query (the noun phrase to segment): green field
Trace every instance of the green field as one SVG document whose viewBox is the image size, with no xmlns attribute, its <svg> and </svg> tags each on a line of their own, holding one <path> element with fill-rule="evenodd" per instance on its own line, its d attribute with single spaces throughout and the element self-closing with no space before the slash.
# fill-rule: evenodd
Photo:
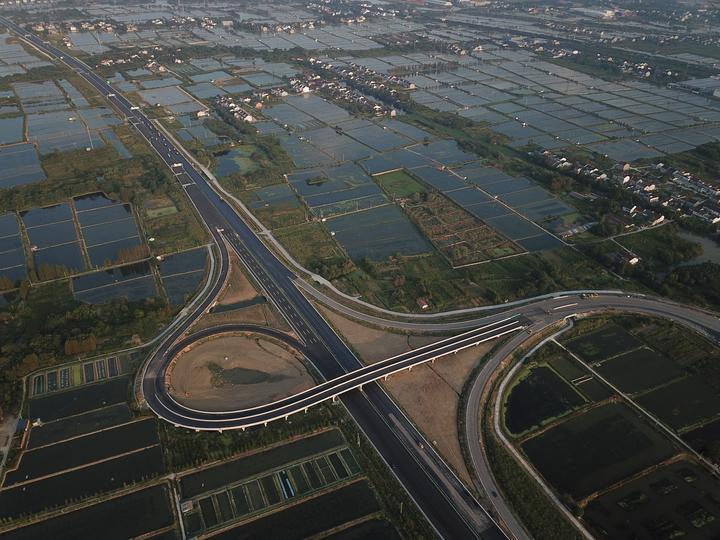
<svg viewBox="0 0 720 540">
<path fill-rule="evenodd" d="M 336 243 L 321 224 L 316 222 L 310 222 L 284 228 L 274 233 L 277 239 L 283 244 L 293 257 L 306 267 L 316 269 L 325 264 L 337 264 L 338 260 L 342 261 L 347 259 Z"/>
<path fill-rule="evenodd" d="M 393 199 L 410 197 L 414 195 L 427 192 L 426 188 L 406 171 L 404 169 L 372 177 L 388 195 Z"/>
</svg>

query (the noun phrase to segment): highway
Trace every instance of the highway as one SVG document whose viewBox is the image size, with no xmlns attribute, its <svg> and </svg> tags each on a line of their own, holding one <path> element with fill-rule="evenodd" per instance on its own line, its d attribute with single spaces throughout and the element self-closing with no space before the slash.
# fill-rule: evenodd
<svg viewBox="0 0 720 540">
<path fill-rule="evenodd" d="M 165 339 L 146 363 L 142 383 L 142 394 L 149 408 L 167 420 L 191 428 L 202 427 L 202 419 L 186 420 L 181 416 L 165 418 L 167 390 L 164 379 L 165 368 L 173 358 L 167 354 L 173 344 L 212 303 L 228 273 L 228 248 L 236 252 L 265 294 L 275 305 L 305 345 L 306 353 L 326 381 L 363 367 L 358 359 L 297 288 L 292 274 L 263 243 L 230 205 L 225 202 L 183 154 L 140 110 L 95 73 L 89 66 L 1 16 L 0 22 L 29 44 L 48 56 L 69 66 L 100 92 L 148 142 L 180 183 L 210 232 L 220 251 L 218 279 L 210 292 Z M 377 383 L 369 382 L 361 390 L 349 391 L 341 395 L 341 402 L 442 538 L 503 538 L 504 534 L 405 415 Z"/>
<path fill-rule="evenodd" d="M 608 295 L 584 298 L 579 295 L 558 297 L 526 308 L 525 315 L 532 323 L 527 332 L 518 333 L 512 336 L 491 354 L 474 380 L 469 391 L 465 416 L 465 437 L 475 475 L 481 488 L 487 493 L 502 493 L 496 483 L 484 450 L 480 423 L 481 419 L 482 397 L 502 362 L 539 333 L 571 316 L 618 312 L 666 318 L 699 332 L 716 342 L 720 339 L 720 319 L 714 314 L 663 299 L 629 295 Z M 502 520 L 518 539 L 529 538 L 512 510 L 503 498 L 498 496 L 492 498 L 492 504 Z"/>
<path fill-rule="evenodd" d="M 144 137 L 177 178 L 208 229 L 219 251 L 216 280 L 205 296 L 165 338 L 145 364 L 141 391 L 148 406 L 159 416 L 172 423 L 194 429 L 237 429 L 278 419 L 337 396 L 442 538 L 504 538 L 503 533 L 409 420 L 374 380 L 484 340 L 513 335 L 487 362 L 472 387 L 466 421 L 472 460 L 483 487 L 489 494 L 498 491 L 481 450 L 476 402 L 501 361 L 531 335 L 572 314 L 614 311 L 632 312 L 669 318 L 716 339 L 720 336 L 720 320 L 713 314 L 654 297 L 607 290 L 591 298 L 581 294 L 559 294 L 532 302 L 495 307 L 494 314 L 472 319 L 472 309 L 465 313 L 470 319 L 443 322 L 439 316 L 431 320 L 393 320 L 363 313 L 338 303 L 330 306 L 348 316 L 374 324 L 406 330 L 471 330 L 442 342 L 364 367 L 298 288 L 296 276 L 273 254 L 231 206 L 227 204 L 185 156 L 142 112 L 81 62 L 1 17 L 0 22 L 45 54 L 67 64 L 95 87 Z M 229 249 L 234 251 L 298 336 L 296 344 L 322 374 L 325 382 L 306 392 L 250 410 L 213 413 L 189 409 L 174 401 L 168 392 L 165 377 L 167 367 L 183 343 L 185 331 L 211 306 L 229 274 Z M 502 499 L 491 499 L 513 537 L 526 538 L 526 534 Z"/>
<path fill-rule="evenodd" d="M 159 398 L 157 413 L 166 420 L 182 425 L 191 423 L 194 429 L 216 430 L 246 428 L 286 418 L 290 415 L 304 411 L 327 400 L 334 400 L 345 393 L 362 388 L 368 384 L 413 367 L 501 337 L 522 331 L 525 327 L 526 321 L 515 316 L 504 319 L 411 351 L 357 369 L 319 384 L 306 390 L 276 401 L 251 408 L 231 411 L 211 412 L 189 408 L 179 403 L 166 391 Z M 195 333 L 178 341 L 167 352 L 168 357 L 174 358 L 187 346 L 214 333 L 224 327 L 219 327 Z M 303 346 L 301 351 L 311 359 L 311 353 Z M 282 332 L 275 330 L 273 336 L 280 339 Z"/>
</svg>

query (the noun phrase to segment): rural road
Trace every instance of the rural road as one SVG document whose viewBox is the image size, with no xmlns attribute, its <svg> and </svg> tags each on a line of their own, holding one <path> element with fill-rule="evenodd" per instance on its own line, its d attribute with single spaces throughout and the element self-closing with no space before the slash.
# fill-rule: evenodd
<svg viewBox="0 0 720 540">
<path fill-rule="evenodd" d="M 181 149 L 165 136 L 141 110 L 99 76 L 86 64 L 1 16 L 0 22 L 28 44 L 47 56 L 66 65 L 80 75 L 108 100 L 146 140 L 170 170 L 189 198 L 220 251 L 219 276 L 207 297 L 190 310 L 184 322 L 167 335 L 148 360 L 143 371 L 140 391 L 148 407 L 164 419 L 167 389 L 163 375 L 167 365 L 173 359 L 166 353 L 192 324 L 209 308 L 221 289 L 228 271 L 229 249 L 236 253 L 265 295 L 285 318 L 305 347 L 315 366 L 327 381 L 363 367 L 359 360 L 295 285 L 295 277 L 206 178 L 194 166 Z M 493 539 L 505 537 L 502 532 L 444 461 L 431 452 L 423 451 L 416 442 L 424 437 L 377 383 L 369 382 L 363 389 L 344 393 L 339 399 L 441 538 Z M 180 415 L 181 425 L 191 428 L 196 421 L 201 426 L 202 419 L 188 419 Z"/>
<path fill-rule="evenodd" d="M 70 67 L 97 89 L 147 141 L 175 176 L 205 224 L 220 252 L 217 279 L 204 298 L 188 311 L 186 319 L 166 335 L 144 367 L 141 391 L 148 406 L 162 418 L 189 428 L 208 429 L 208 422 L 217 418 L 207 412 L 177 408 L 168 394 L 164 376 L 174 345 L 194 322 L 207 311 L 223 286 L 229 269 L 229 249 L 235 252 L 268 298 L 290 324 L 310 359 L 326 381 L 323 393 L 337 394 L 347 410 L 441 537 L 456 539 L 474 538 L 493 539 L 505 536 L 430 445 L 420 444 L 425 438 L 375 381 L 377 372 L 367 371 L 354 354 L 299 289 L 299 280 L 276 256 L 206 178 L 202 175 L 179 147 L 157 128 L 149 118 L 85 64 L 0 16 L 0 22 L 36 49 Z M 485 314 L 495 309 L 491 315 L 478 319 L 479 310 L 451 314 L 471 316 L 469 321 L 442 322 L 442 315 L 431 322 L 422 318 L 405 321 L 394 321 L 377 317 L 370 321 L 362 318 L 372 316 L 354 311 L 351 316 L 369 322 L 406 330 L 441 331 L 472 330 L 466 337 L 456 336 L 413 353 L 424 357 L 399 356 L 382 363 L 380 376 L 444 354 L 452 353 L 452 349 L 506 334 L 495 330 L 510 320 L 519 321 L 516 326 L 503 329 L 517 334 L 511 341 L 519 340 L 528 324 L 539 329 L 570 314 L 612 310 L 638 312 L 669 318 L 713 336 L 720 331 L 718 319 L 707 313 L 659 299 L 604 290 L 598 297 L 586 300 L 577 294 L 559 295 L 483 309 Z M 524 531 L 504 505 L 501 513 L 512 536 L 525 539 Z M 494 354 L 476 383 L 483 386 L 501 358 Z M 215 422 L 215 429 L 233 429 L 245 426 L 246 418 L 229 418 L 227 423 Z M 494 490 L 489 468 L 481 480 L 486 489 Z M 292 396 L 296 401 L 287 413 L 295 412 L 302 397 Z M 490 334 L 481 337 L 482 330 L 490 330 Z"/>
</svg>

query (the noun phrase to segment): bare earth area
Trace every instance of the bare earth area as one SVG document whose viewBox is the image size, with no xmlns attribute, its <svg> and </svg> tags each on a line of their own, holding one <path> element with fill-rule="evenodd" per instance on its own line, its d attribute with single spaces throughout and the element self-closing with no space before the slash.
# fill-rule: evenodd
<svg viewBox="0 0 720 540">
<path fill-rule="evenodd" d="M 170 377 L 171 393 L 176 400 L 187 406 L 205 410 L 224 411 L 251 407 L 274 401 L 314 386 L 314 381 L 302 363 L 300 353 L 276 342 L 257 335 L 237 335 L 220 336 L 199 342 L 179 355 L 174 364 Z"/>
<path fill-rule="evenodd" d="M 230 273 L 225 287 L 219 296 L 218 301 L 218 305 L 228 305 L 253 299 L 260 294 L 242 271 L 243 265 L 235 253 L 231 251 L 230 256 Z"/>
<path fill-rule="evenodd" d="M 394 333 L 368 327 L 346 318 L 327 308 L 315 304 L 322 315 L 339 331 L 361 356 L 361 360 L 366 364 L 371 364 L 439 340 L 444 338 L 435 336 L 417 336 Z"/>
<path fill-rule="evenodd" d="M 274 328 L 282 330 L 289 331 L 290 327 L 282 316 L 269 304 L 260 304 L 256 305 L 219 313 L 208 313 L 203 315 L 193 326 L 192 330 L 196 331 L 207 328 L 225 324 L 240 323 L 251 323 Z"/>
<path fill-rule="evenodd" d="M 426 437 L 435 444 L 436 449 L 454 469 L 466 484 L 471 485 L 472 481 L 464 462 L 461 450 L 457 422 L 459 398 L 464 384 L 477 364 L 481 364 L 485 355 L 492 347 L 495 342 L 489 342 L 437 361 L 433 364 L 426 364 L 413 368 L 411 372 L 404 372 L 394 375 L 382 383 L 394 399 Z M 372 363 L 416 348 L 443 338 L 424 336 L 407 336 L 366 327 L 325 308 L 319 308 L 321 312 L 340 332 L 354 348 L 365 363 Z"/>
<path fill-rule="evenodd" d="M 290 327 L 285 320 L 270 303 L 261 303 L 224 311 L 207 313 L 193 324 L 193 331 L 199 330 L 224 324 L 239 323 L 251 323 L 289 331 Z M 230 253 L 230 273 L 225 287 L 218 296 L 218 306 L 228 306 L 239 303 L 251 301 L 261 295 L 245 274 L 243 264 L 235 254 Z"/>
</svg>

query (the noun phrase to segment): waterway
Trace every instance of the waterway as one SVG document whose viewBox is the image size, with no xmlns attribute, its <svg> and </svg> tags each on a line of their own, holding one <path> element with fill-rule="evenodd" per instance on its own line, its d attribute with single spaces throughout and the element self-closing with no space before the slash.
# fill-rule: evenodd
<svg viewBox="0 0 720 540">
<path fill-rule="evenodd" d="M 683 238 L 689 241 L 700 244 L 703 248 L 703 253 L 700 255 L 688 261 L 675 265 L 672 269 L 679 267 L 700 264 L 706 262 L 712 262 L 720 265 L 720 245 L 713 240 L 709 238 L 693 233 L 682 231 L 677 234 Z"/>
</svg>

